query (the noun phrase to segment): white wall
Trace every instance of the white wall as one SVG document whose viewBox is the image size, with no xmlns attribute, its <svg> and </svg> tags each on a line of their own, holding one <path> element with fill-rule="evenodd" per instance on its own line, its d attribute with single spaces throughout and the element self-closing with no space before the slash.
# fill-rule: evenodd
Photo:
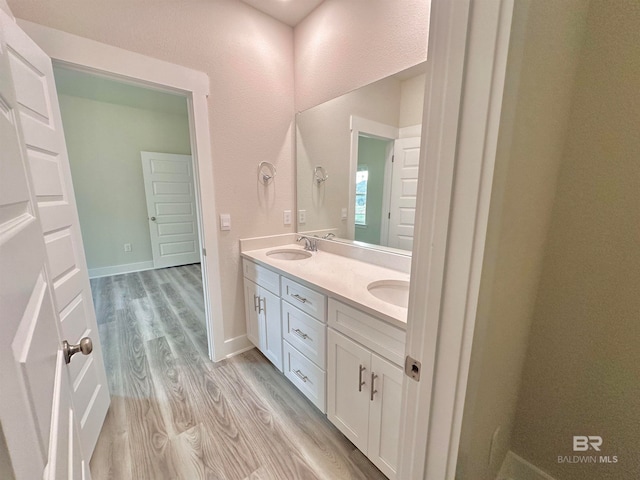
<svg viewBox="0 0 640 480">
<path fill-rule="evenodd" d="M 154 111 L 66 95 L 58 95 L 71 167 L 88 269 L 92 269 L 153 261 L 140 152 L 147 151 L 190 155 L 190 136 L 187 116 Z M 123 243 L 132 243 L 132 252 L 124 252 Z"/>
<path fill-rule="evenodd" d="M 427 51 L 430 2 L 425 0 L 404 0 L 400 2 L 385 0 L 352 1 L 336 0 L 325 0 L 311 14 L 295 27 L 295 105 L 297 111 L 302 111 L 372 82 L 386 77 L 426 60 Z"/>
<path fill-rule="evenodd" d="M 575 85 L 571 114 L 554 207 L 519 398 L 512 447 L 515 452 L 559 480 L 620 480 L 640 478 L 640 251 L 640 131 L 640 4 L 635 1 L 618 1 L 613 9 L 610 0 L 590 0 L 585 40 Z M 571 442 L 573 435 L 601 435 L 603 439 L 600 456 L 618 455 L 618 463 L 593 465 L 557 463 L 557 455 L 573 455 Z"/>
<path fill-rule="evenodd" d="M 402 81 L 400 86 L 401 92 L 399 119 L 399 128 L 406 127 L 422 124 L 423 116 L 426 74 L 422 74 Z"/>
<path fill-rule="evenodd" d="M 521 378 L 555 194 L 558 171 L 563 154 L 574 84 L 586 21 L 587 0 L 522 0 L 515 3 L 514 17 L 509 54 L 483 268 L 456 476 L 460 480 L 494 480 L 510 445 Z M 499 426 L 493 463 L 488 462 L 493 433 Z"/>
<path fill-rule="evenodd" d="M 217 0 L 197 2 L 79 2 L 75 0 L 58 0 L 54 2 L 43 2 L 39 0 L 8 0 L 16 17 L 21 18 L 204 72 L 210 76 L 209 115 L 217 209 L 232 216 L 232 231 L 220 234 L 220 259 L 225 339 L 229 339 L 245 334 L 245 327 L 239 249 L 239 238 L 292 232 L 294 227 L 283 227 L 282 210 L 294 208 L 293 149 L 293 33 L 291 28 L 237 0 Z M 257 183 L 257 165 L 262 160 L 272 161 L 278 167 L 278 175 L 274 184 L 266 190 Z M 218 222 L 216 217 L 204 221 Z"/>
</svg>

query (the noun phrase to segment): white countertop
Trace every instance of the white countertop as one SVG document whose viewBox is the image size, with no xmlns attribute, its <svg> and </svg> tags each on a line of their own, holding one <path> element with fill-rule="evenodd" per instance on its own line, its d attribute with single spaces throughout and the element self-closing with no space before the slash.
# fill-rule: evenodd
<svg viewBox="0 0 640 480">
<path fill-rule="evenodd" d="M 366 288 L 369 283 L 380 280 L 402 280 L 409 281 L 409 274 L 347 257 L 323 251 L 312 252 L 312 257 L 299 260 L 280 260 L 266 255 L 268 251 L 285 248 L 299 250 L 304 250 L 297 243 L 283 246 L 265 248 L 241 252 L 242 256 L 286 276 L 299 281 L 336 299 L 384 320 L 397 327 L 406 329 L 407 309 L 383 301 L 373 296 Z"/>
</svg>

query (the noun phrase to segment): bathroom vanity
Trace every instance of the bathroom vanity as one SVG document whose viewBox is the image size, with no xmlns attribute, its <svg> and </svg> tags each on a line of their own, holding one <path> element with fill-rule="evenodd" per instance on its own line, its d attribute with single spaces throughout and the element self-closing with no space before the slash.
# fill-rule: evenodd
<svg viewBox="0 0 640 480">
<path fill-rule="evenodd" d="M 319 251 L 308 251 L 295 244 L 255 248 L 260 245 L 249 240 L 242 247 L 247 337 L 328 419 L 389 478 L 395 478 L 397 466 L 402 383 L 408 292 L 407 260 L 387 254 L 376 253 L 374 263 L 353 257 L 354 247 L 338 245 L 334 242 L 318 240 L 321 244 Z M 392 266 L 405 265 L 399 271 Z"/>
</svg>

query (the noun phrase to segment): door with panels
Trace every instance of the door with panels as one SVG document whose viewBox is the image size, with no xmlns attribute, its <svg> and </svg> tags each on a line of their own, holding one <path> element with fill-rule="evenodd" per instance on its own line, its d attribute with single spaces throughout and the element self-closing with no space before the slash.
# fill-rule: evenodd
<svg viewBox="0 0 640 480">
<path fill-rule="evenodd" d="M 42 225 L 44 220 L 38 208 L 36 195 L 43 187 L 32 180 L 32 158 L 28 154 L 22 134 L 21 116 L 28 114 L 28 105 L 16 98 L 14 85 L 21 77 L 15 73 L 30 60 L 21 56 L 23 33 L 11 19 L 0 9 L 0 144 L 3 148 L 0 163 L 0 381 L 2 388 L 0 399 L 0 426 L 11 460 L 11 465 L 3 465 L 2 472 L 18 479 L 90 479 L 87 460 L 91 452 L 80 442 L 79 427 L 80 417 L 71 400 L 72 387 L 69 380 L 69 373 L 61 345 L 61 326 L 54 299 L 56 284 L 52 281 Z M 24 93 L 25 85 L 17 87 Z M 74 365 L 79 364 L 76 356 Z"/>
<path fill-rule="evenodd" d="M 141 156 L 154 268 L 162 268 L 196 263 L 200 262 L 200 250 L 192 156 L 151 152 L 141 152 Z"/>
<path fill-rule="evenodd" d="M 420 137 L 398 138 L 394 145 L 394 159 L 392 167 L 392 175 L 390 199 L 389 216 L 388 246 L 405 250 L 412 250 L 413 244 L 419 163 L 420 145 Z"/>
<path fill-rule="evenodd" d="M 50 58 L 7 16 L 3 14 L 2 20 L 3 34 L 6 42 L 8 68 L 15 90 L 16 107 L 14 114 L 23 135 L 28 173 L 43 234 L 49 279 L 55 313 L 59 319 L 59 329 L 63 338 L 76 345 L 82 337 L 90 336 L 93 341 L 93 355 L 78 357 L 67 367 L 72 389 L 71 396 L 80 427 L 80 440 L 87 458 L 92 454 L 106 414 L 110 400 L 90 288 L 66 147 Z"/>
</svg>

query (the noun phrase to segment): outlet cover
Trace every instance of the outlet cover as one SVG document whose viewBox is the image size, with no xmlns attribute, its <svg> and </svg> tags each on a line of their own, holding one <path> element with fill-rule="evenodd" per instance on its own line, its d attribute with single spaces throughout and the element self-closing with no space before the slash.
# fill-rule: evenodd
<svg viewBox="0 0 640 480">
<path fill-rule="evenodd" d="M 298 223 L 301 225 L 306 223 L 306 210 L 299 210 L 298 213 Z"/>
<path fill-rule="evenodd" d="M 125 243 L 124 246 L 124 252 L 132 252 L 132 244 L 130 243 Z"/>
<path fill-rule="evenodd" d="M 291 210 L 284 210 L 283 215 L 283 223 L 285 226 L 290 225 L 291 225 L 292 221 L 292 214 Z"/>
</svg>

